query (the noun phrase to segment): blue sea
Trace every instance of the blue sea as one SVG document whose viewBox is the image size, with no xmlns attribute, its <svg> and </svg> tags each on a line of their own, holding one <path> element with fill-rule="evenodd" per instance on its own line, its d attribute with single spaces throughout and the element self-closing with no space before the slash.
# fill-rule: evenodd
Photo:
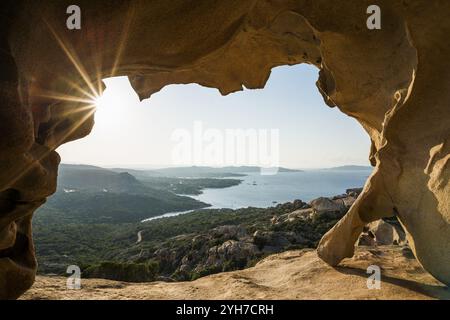
<svg viewBox="0 0 450 320">
<path fill-rule="evenodd" d="M 319 197 L 329 197 L 345 193 L 345 189 L 363 187 L 372 170 L 368 169 L 329 169 L 307 170 L 300 172 L 281 172 L 274 175 L 261 175 L 258 173 L 249 173 L 244 177 L 235 178 L 243 180 L 241 184 L 232 187 L 219 189 L 204 189 L 201 195 L 191 197 L 201 201 L 212 205 L 212 208 L 228 208 L 235 209 L 247 207 L 258 207 L 263 208 L 274 206 L 279 203 L 289 202 L 298 199 L 307 202 Z M 190 211 L 168 213 L 151 219 L 179 215 Z"/>
<path fill-rule="evenodd" d="M 273 175 L 263 175 L 253 173 L 241 178 L 243 182 L 236 186 L 220 189 L 205 189 L 201 195 L 192 197 L 196 199 L 211 204 L 213 208 L 231 208 L 233 209 L 252 206 L 253 207 L 268 207 L 272 206 L 276 203 L 283 203 L 299 199 L 306 202 L 322 196 L 328 197 L 345 193 L 346 189 L 350 188 L 363 187 L 367 179 L 371 173 L 371 170 L 343 170 L 323 169 L 321 170 L 309 170 L 301 172 L 283 172 Z"/>
</svg>

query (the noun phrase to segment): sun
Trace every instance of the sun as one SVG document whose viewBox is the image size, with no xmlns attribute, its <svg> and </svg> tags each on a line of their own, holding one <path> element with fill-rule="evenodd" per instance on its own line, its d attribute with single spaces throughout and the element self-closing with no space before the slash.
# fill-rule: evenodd
<svg viewBox="0 0 450 320">
<path fill-rule="evenodd" d="M 130 85 L 127 78 L 117 78 L 114 80 L 108 79 L 104 80 L 106 87 L 102 94 L 93 99 L 95 108 L 95 123 L 98 130 L 102 129 L 119 128 L 123 126 L 129 119 L 136 108 L 135 107 L 140 103 Z"/>
<path fill-rule="evenodd" d="M 97 110 L 98 110 L 102 109 L 106 107 L 106 99 L 104 94 L 101 95 L 97 97 L 93 100 L 93 104 Z"/>
<path fill-rule="evenodd" d="M 95 98 L 94 103 L 96 110 L 95 117 L 96 127 L 105 127 L 116 126 L 119 122 L 124 110 L 120 108 L 120 104 L 121 100 L 114 96 L 114 94 L 110 94 L 110 92 L 106 91 L 99 97 Z"/>
</svg>

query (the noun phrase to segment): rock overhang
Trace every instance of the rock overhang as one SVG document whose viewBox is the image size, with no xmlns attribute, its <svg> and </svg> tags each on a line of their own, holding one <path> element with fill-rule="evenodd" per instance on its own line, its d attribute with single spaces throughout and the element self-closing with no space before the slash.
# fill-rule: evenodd
<svg viewBox="0 0 450 320">
<path fill-rule="evenodd" d="M 1 151 L 0 156 L 0 201 L 9 202 L 8 190 L 16 190 L 21 201 L 38 202 L 54 192 L 59 158 L 54 151 L 61 144 L 87 136 L 94 125 L 94 109 L 85 101 L 102 92 L 101 79 L 113 76 L 127 76 L 142 100 L 169 84 L 194 83 L 219 89 L 223 95 L 246 88 L 263 88 L 274 66 L 304 63 L 315 65 L 320 71 L 318 87 L 326 102 L 358 120 L 371 139 L 370 159 L 375 168 L 362 193 L 349 212 L 324 238 L 319 247 L 319 256 L 332 265 L 353 254 L 353 246 L 365 224 L 387 216 L 397 215 L 405 228 L 416 257 L 429 272 L 444 283 L 450 284 L 449 173 L 448 165 L 449 153 L 450 120 L 447 116 L 449 100 L 449 66 L 442 62 L 450 55 L 450 45 L 447 40 L 450 29 L 446 13 L 450 12 L 450 5 L 441 1 L 378 1 L 382 12 L 382 27 L 379 31 L 366 29 L 368 1 L 310 1 L 302 0 L 262 1 L 164 1 L 117 1 L 116 6 L 104 7 L 102 1 L 80 1 L 83 17 L 82 30 L 69 30 L 64 26 L 68 1 L 23 1 L 15 10 L 1 7 L 10 17 L 7 27 L 1 32 L 2 54 L 0 63 L 4 72 L 0 84 Z M 24 211 L 18 207 L 0 214 L 0 230 L 10 230 L 13 222 L 28 228 L 34 207 Z M 27 285 L 9 285 L 9 268 L 0 268 L 0 297 L 17 297 Z M 34 250 L 31 243 L 26 251 L 34 257 Z M 14 271 L 23 274 L 19 265 Z M 61 98 L 74 97 L 79 101 Z"/>
</svg>

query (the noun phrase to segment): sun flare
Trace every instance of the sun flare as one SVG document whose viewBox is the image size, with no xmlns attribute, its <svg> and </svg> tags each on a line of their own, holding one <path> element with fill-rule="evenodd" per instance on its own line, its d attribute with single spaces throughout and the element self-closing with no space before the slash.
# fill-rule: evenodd
<svg viewBox="0 0 450 320">
<path fill-rule="evenodd" d="M 102 96 L 95 97 L 94 101 L 93 99 L 93 104 L 97 110 L 99 110 L 105 107 L 106 104 L 105 101 L 106 100 L 104 95 L 100 95 Z"/>
</svg>

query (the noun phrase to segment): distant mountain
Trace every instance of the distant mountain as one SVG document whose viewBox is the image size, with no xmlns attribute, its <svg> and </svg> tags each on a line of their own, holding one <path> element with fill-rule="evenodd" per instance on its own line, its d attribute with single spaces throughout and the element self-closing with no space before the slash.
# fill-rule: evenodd
<svg viewBox="0 0 450 320">
<path fill-rule="evenodd" d="M 138 178 L 147 178 L 151 177 L 156 178 L 199 178 L 213 178 L 236 177 L 242 177 L 246 175 L 244 174 L 228 172 L 222 168 L 204 167 L 194 167 L 171 167 L 159 169 L 149 170 L 144 170 L 121 168 L 116 168 L 110 169 L 116 172 L 121 172 L 125 171 L 131 173 Z"/>
<path fill-rule="evenodd" d="M 373 167 L 369 166 L 353 165 L 343 165 L 345 166 L 341 166 L 329 168 L 327 169 L 331 170 L 373 170 Z"/>
<path fill-rule="evenodd" d="M 203 189 L 208 188 L 224 188 L 238 185 L 243 180 L 235 179 L 224 179 L 225 176 L 232 176 L 232 173 L 223 173 L 223 177 L 218 173 L 211 174 L 205 171 L 202 176 L 201 171 L 196 178 L 188 178 L 178 177 L 174 174 L 149 170 L 141 170 L 121 168 L 105 169 L 100 167 L 81 165 L 67 165 L 65 164 L 60 167 L 58 186 L 59 190 L 65 190 L 65 192 L 71 192 L 83 190 L 93 192 L 113 192 L 139 194 L 149 194 L 149 189 L 169 191 L 176 194 L 185 195 L 197 195 L 201 194 Z M 244 175 L 238 174 L 233 175 L 239 177 Z"/>
<path fill-rule="evenodd" d="M 235 172 L 242 173 L 248 173 L 259 172 L 264 168 L 257 166 L 226 166 L 228 167 L 219 168 L 225 171 Z M 278 167 L 278 172 L 301 172 L 302 170 L 283 168 L 285 167 Z M 273 167 L 274 170 L 277 167 Z M 271 168 L 266 168 L 269 169 Z"/>
<path fill-rule="evenodd" d="M 37 219 L 51 223 L 56 215 L 61 221 L 81 223 L 92 223 L 107 222 L 111 223 L 136 222 L 154 216 L 170 212 L 202 208 L 210 205 L 189 197 L 179 196 L 168 190 L 160 188 L 154 188 L 148 183 L 141 182 L 128 172 L 118 172 L 94 166 L 61 164 L 59 172 L 57 191 L 39 211 Z"/>
<path fill-rule="evenodd" d="M 239 177 L 244 176 L 249 173 L 256 173 L 261 171 L 261 167 L 255 166 L 233 166 L 219 167 L 197 166 L 191 166 L 189 167 L 181 167 L 167 168 L 152 170 L 148 174 L 159 174 L 164 176 L 173 177 L 193 177 L 197 178 L 208 177 Z M 298 172 L 301 170 L 294 170 L 280 167 L 277 172 Z"/>
<path fill-rule="evenodd" d="M 59 169 L 58 178 L 58 190 L 75 191 L 102 192 L 125 193 L 145 193 L 148 191 L 134 176 L 127 172 L 117 172 L 99 167 L 84 165 L 74 165 L 62 164 Z"/>
<path fill-rule="evenodd" d="M 118 168 L 110 168 L 109 170 L 116 172 L 127 172 L 139 179 L 139 178 L 158 177 L 164 177 L 164 174 L 159 172 L 155 170 L 137 169 L 126 168 L 120 167 L 116 167 Z"/>
</svg>

